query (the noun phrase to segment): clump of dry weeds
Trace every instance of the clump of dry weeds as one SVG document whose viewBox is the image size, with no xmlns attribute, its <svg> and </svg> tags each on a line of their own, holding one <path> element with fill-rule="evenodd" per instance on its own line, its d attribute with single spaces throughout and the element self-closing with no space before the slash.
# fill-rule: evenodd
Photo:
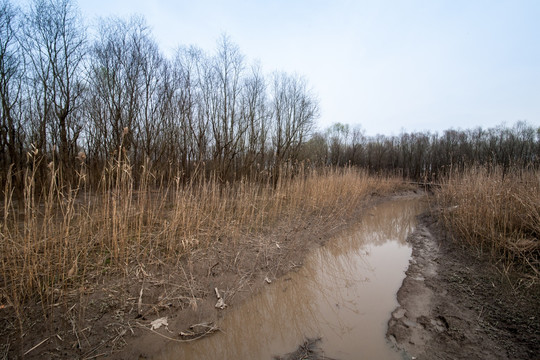
<svg viewBox="0 0 540 360">
<path fill-rule="evenodd" d="M 540 274 L 539 262 L 540 246 L 540 172 L 532 170 L 517 170 L 505 173 L 500 169 L 490 169 L 475 167 L 461 174 L 455 174 L 443 183 L 441 188 L 436 194 L 437 202 L 441 209 L 441 216 L 444 222 L 459 239 L 481 251 L 489 253 L 495 260 L 503 260 L 506 266 L 514 264 L 525 265 L 537 278 Z"/>
<path fill-rule="evenodd" d="M 287 354 L 283 356 L 277 356 L 273 358 L 276 360 L 316 360 L 320 359 L 329 360 L 334 360 L 324 355 L 324 352 L 320 348 L 320 344 L 321 338 L 314 338 L 312 339 L 306 339 L 303 344 L 300 345 L 297 350 L 291 353 Z"/>
<path fill-rule="evenodd" d="M 366 173 L 351 168 L 339 169 L 299 170 L 295 176 L 283 178 L 275 184 L 268 179 L 255 181 L 246 179 L 233 183 L 224 184 L 214 176 L 195 175 L 187 181 L 180 176 L 164 180 L 151 171 L 151 163 L 146 163 L 140 178 L 134 179 L 131 165 L 119 157 L 108 164 L 102 174 L 99 189 L 91 190 L 86 187 L 87 170 L 82 162 L 78 171 L 78 179 L 74 187 L 62 183 L 58 168 L 54 161 L 48 165 L 48 186 L 42 190 L 36 184 L 37 158 L 25 175 L 25 184 L 23 198 L 15 200 L 13 187 L 8 183 L 3 191 L 3 202 L 0 225 L 0 276 L 1 306 L 17 316 L 20 335 L 24 333 L 25 305 L 32 301 L 41 304 L 45 318 L 57 307 L 65 303 L 66 294 L 82 294 L 86 285 L 102 281 L 108 276 L 124 276 L 149 264 L 178 262 L 181 256 L 200 247 L 209 247 L 216 240 L 236 241 L 239 237 L 264 231 L 285 218 L 292 222 L 296 219 L 315 214 L 321 217 L 338 217 L 356 207 L 368 194 L 392 192 L 400 186 L 400 180 L 369 177 Z"/>
</svg>

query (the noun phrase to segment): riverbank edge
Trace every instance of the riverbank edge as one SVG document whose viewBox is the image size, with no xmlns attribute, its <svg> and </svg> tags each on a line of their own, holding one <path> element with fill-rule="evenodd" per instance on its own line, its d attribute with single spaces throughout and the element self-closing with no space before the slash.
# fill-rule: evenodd
<svg viewBox="0 0 540 360">
<path fill-rule="evenodd" d="M 105 283 L 88 286 L 73 292 L 76 305 L 68 308 L 58 307 L 60 316 L 33 324 L 33 331 L 24 335 L 26 344 L 37 344 L 26 351 L 25 359 L 66 358 L 148 359 L 157 356 L 167 343 L 173 341 L 197 341 L 193 338 L 211 336 L 211 331 L 195 331 L 192 336 L 181 336 L 191 331 L 194 324 L 216 324 L 227 312 L 263 289 L 268 283 L 292 271 L 297 271 L 310 251 L 323 245 L 331 238 L 354 226 L 373 207 L 396 199 L 425 196 L 424 191 L 412 191 L 407 189 L 388 194 L 370 193 L 355 209 L 340 216 L 329 214 L 324 217 L 314 216 L 297 219 L 285 219 L 267 233 L 250 235 L 237 244 L 226 238 L 218 239 L 212 247 L 198 249 L 174 264 L 160 264 L 151 268 L 143 266 L 131 275 L 109 280 Z M 6 354 L 16 355 L 17 349 L 11 338 L 4 338 L 9 346 L 3 348 Z M 223 310 L 215 307 L 217 301 L 215 289 L 217 288 L 226 305 Z M 166 318 L 166 325 L 152 329 L 152 321 Z M 46 333 L 57 333 L 47 338 Z"/>
<path fill-rule="evenodd" d="M 268 246 L 264 246 L 268 256 L 267 264 L 253 270 L 248 282 L 241 283 L 242 279 L 237 274 L 215 281 L 211 284 L 206 284 L 206 288 L 218 288 L 227 304 L 226 308 L 222 310 L 215 308 L 216 301 L 215 294 L 211 293 L 208 297 L 203 298 L 196 310 L 192 308 L 187 311 L 176 311 L 171 317 L 173 324 L 169 329 L 175 329 L 174 333 L 179 333 L 179 329 L 190 324 L 215 323 L 220 318 L 226 316 L 228 311 L 244 302 L 264 289 L 268 280 L 272 281 L 289 273 L 300 269 L 308 255 L 315 249 L 325 245 L 330 239 L 355 226 L 362 217 L 368 215 L 370 209 L 383 203 L 405 198 L 421 198 L 426 195 L 422 190 L 398 192 L 385 195 L 371 194 L 352 212 L 345 217 L 330 224 L 317 223 L 316 219 L 308 219 L 302 224 L 298 224 L 292 229 L 276 229 L 265 239 Z M 126 346 L 120 351 L 111 354 L 111 359 L 150 359 L 159 354 L 160 350 L 169 342 L 179 340 L 155 336 L 158 334 L 146 331 L 133 334 L 127 339 Z M 250 253 L 255 256 L 262 251 L 255 250 Z M 162 331 L 162 335 L 171 336 L 170 332 Z M 230 290 L 221 291 L 225 289 L 235 289 L 233 294 Z"/>
<path fill-rule="evenodd" d="M 418 217 L 418 225 L 407 241 L 413 246 L 412 257 L 403 282 L 397 294 L 399 306 L 394 310 L 388 323 L 387 338 L 401 352 L 404 359 L 533 359 L 540 351 L 540 285 L 533 279 L 528 280 L 523 275 L 503 268 L 502 264 L 494 264 L 485 255 L 479 254 L 457 242 L 438 222 L 436 216 L 428 211 Z"/>
</svg>

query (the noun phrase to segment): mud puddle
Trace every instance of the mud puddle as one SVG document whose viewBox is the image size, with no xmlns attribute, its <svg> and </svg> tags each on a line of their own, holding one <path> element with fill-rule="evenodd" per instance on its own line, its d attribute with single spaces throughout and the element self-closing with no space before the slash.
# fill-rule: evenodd
<svg viewBox="0 0 540 360">
<path fill-rule="evenodd" d="M 404 240 L 414 229 L 416 215 L 424 208 L 420 198 L 404 198 L 381 204 L 371 209 L 354 230 L 330 240 L 326 245 L 310 254 L 301 269 L 269 284 L 265 290 L 240 306 L 227 312 L 218 325 L 223 331 L 192 343 L 171 343 L 156 357 L 160 359 L 213 359 L 217 357 L 227 359 L 267 359 L 293 351 L 308 338 L 322 338 L 320 346 L 325 356 L 338 359 L 401 359 L 400 354 L 393 350 L 385 338 L 387 323 L 391 313 L 397 306 L 396 294 L 404 278 L 412 248 Z"/>
</svg>

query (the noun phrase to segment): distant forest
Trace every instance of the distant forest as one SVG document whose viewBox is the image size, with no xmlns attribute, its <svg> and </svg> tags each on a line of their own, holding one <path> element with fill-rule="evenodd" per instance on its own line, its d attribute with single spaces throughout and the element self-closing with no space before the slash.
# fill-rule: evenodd
<svg viewBox="0 0 540 360">
<path fill-rule="evenodd" d="M 225 35 L 218 40 L 216 49 L 211 54 L 195 46 L 179 47 L 173 57 L 162 54 L 143 17 L 101 19 L 93 28 L 86 28 L 73 0 L 36 0 L 22 10 L 8 0 L 0 0 L 0 93 L 2 112 L 0 135 L 0 186 L 9 182 L 17 188 L 23 187 L 26 171 L 33 170 L 36 181 L 45 185 L 52 162 L 59 178 L 66 184 L 74 183 L 83 171 L 89 184 L 97 187 L 102 174 L 112 162 L 126 162 L 136 182 L 143 172 L 152 172 L 167 180 L 177 176 L 187 181 L 195 173 L 215 176 L 222 182 L 263 176 L 277 181 L 281 170 L 300 166 L 359 166 L 373 173 L 396 174 L 415 180 L 430 180 L 471 165 L 537 167 L 540 159 L 540 129 L 521 121 L 511 127 L 465 130 L 448 130 L 442 133 L 406 133 L 396 136 L 365 136 L 361 129 L 337 123 L 322 131 L 316 131 L 315 122 L 319 116 L 318 100 L 303 77 L 282 72 L 264 74 L 258 64 L 247 63 L 239 48 Z"/>
<path fill-rule="evenodd" d="M 400 174 L 405 178 L 418 181 L 436 181 L 439 177 L 448 175 L 453 171 L 461 172 L 472 166 L 481 166 L 490 169 L 501 168 L 503 175 L 512 169 L 537 168 L 540 162 L 540 127 L 534 127 L 523 121 L 518 121 L 512 127 L 502 126 L 486 129 L 478 128 L 466 130 L 445 130 L 442 134 L 426 132 L 403 133 L 397 136 L 387 136 L 379 135 L 372 137 L 365 137 L 360 128 L 351 130 L 349 126 L 337 123 L 332 126 L 324 133 L 315 133 L 302 148 L 301 157 L 322 164 L 344 166 L 349 164 L 363 167 L 374 173 Z"/>
</svg>

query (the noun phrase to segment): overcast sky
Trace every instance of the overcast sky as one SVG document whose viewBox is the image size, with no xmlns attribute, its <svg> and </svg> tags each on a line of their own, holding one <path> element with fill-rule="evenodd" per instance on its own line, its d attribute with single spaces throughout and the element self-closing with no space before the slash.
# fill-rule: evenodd
<svg viewBox="0 0 540 360">
<path fill-rule="evenodd" d="M 492 127 L 504 123 L 512 125 L 519 120 L 525 120 L 530 124 L 540 127 L 540 1 L 454 0 L 349 1 L 343 0 L 224 0 L 77 0 L 82 13 L 89 22 L 97 17 L 114 15 L 126 17 L 136 13 L 144 15 L 164 53 L 171 54 L 177 45 L 196 45 L 210 52 L 214 50 L 221 34 L 226 33 L 240 48 L 249 61 L 259 60 L 265 72 L 279 70 L 304 75 L 320 100 L 321 114 L 318 125 L 323 128 L 335 122 L 362 126 L 368 135 L 396 135 L 403 131 L 440 131 L 450 128 Z"/>
</svg>

